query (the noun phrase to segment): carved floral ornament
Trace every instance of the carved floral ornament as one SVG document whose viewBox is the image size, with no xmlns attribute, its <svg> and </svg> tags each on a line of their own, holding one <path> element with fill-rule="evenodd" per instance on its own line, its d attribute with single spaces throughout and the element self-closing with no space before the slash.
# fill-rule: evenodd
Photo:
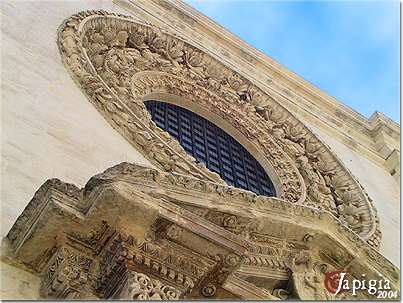
<svg viewBox="0 0 403 303">
<path fill-rule="evenodd" d="M 201 50 L 154 26 L 137 22 L 130 17 L 99 11 L 85 11 L 70 17 L 59 29 L 58 45 L 63 61 L 73 78 L 105 119 L 159 169 L 169 172 L 191 175 L 197 178 L 223 184 L 219 176 L 200 164 L 187 154 L 175 139 L 155 125 L 143 103 L 150 94 L 174 95 L 187 102 L 188 107 L 202 107 L 239 131 L 243 139 L 252 145 L 266 163 L 266 168 L 273 179 L 280 198 L 295 203 L 317 208 L 331 213 L 373 247 L 379 248 L 381 236 L 377 215 L 371 200 L 358 182 L 329 148 L 295 117 L 278 103 L 274 94 L 265 92 L 240 75 Z"/>
</svg>

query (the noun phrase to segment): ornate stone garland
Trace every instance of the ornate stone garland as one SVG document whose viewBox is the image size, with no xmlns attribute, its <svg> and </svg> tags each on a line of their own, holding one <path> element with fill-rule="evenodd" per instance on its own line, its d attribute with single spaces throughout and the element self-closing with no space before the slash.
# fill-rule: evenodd
<svg viewBox="0 0 403 303">
<path fill-rule="evenodd" d="M 155 27 L 137 23 L 129 17 L 98 11 L 86 11 L 72 16 L 60 27 L 58 42 L 63 61 L 73 78 L 108 122 L 160 169 L 193 176 L 202 179 L 223 183 L 219 176 L 211 172 L 188 155 L 178 143 L 153 123 L 143 103 L 144 97 L 151 93 L 166 93 L 175 95 L 203 106 L 235 127 L 253 144 L 270 164 L 278 178 L 281 197 L 289 201 L 328 210 L 373 247 L 379 247 L 381 237 L 375 208 L 362 187 L 341 162 L 310 130 L 266 93 L 235 72 L 226 67 L 210 56 L 185 42 Z"/>
</svg>

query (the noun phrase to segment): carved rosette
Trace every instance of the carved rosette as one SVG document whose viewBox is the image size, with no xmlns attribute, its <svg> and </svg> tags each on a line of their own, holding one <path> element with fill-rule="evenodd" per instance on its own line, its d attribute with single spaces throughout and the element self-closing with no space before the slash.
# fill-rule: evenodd
<svg viewBox="0 0 403 303">
<path fill-rule="evenodd" d="M 150 94 L 174 95 L 182 99 L 184 104 L 202 107 L 232 126 L 242 134 L 244 140 L 250 142 L 270 166 L 271 175 L 275 175 L 275 185 L 280 197 L 291 202 L 310 206 L 330 212 L 337 217 L 342 226 L 347 226 L 374 247 L 379 247 L 381 237 L 375 208 L 362 187 L 330 149 L 293 115 L 277 102 L 274 93 L 269 94 L 207 54 L 186 42 L 153 26 L 138 23 L 129 17 L 98 11 L 85 11 L 70 17 L 59 30 L 58 44 L 64 63 L 74 79 L 91 101 L 112 126 L 159 168 L 165 171 L 191 175 L 197 178 L 223 183 L 217 174 L 196 163 L 170 135 L 160 129 L 152 121 L 142 101 Z"/>
</svg>

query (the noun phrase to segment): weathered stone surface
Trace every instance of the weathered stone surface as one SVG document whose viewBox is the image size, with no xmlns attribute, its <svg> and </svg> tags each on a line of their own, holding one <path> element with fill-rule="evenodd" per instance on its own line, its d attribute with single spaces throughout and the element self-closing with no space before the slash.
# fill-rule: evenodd
<svg viewBox="0 0 403 303">
<path fill-rule="evenodd" d="M 38 298 L 40 279 L 38 276 L 28 272 L 26 270 L 17 268 L 16 266 L 8 264 L 2 260 L 0 263 L 1 278 L 0 282 L 1 290 L 1 295 L 2 300 L 34 300 Z"/>
<path fill-rule="evenodd" d="M 10 249 L 5 257 L 13 259 L 41 277 L 41 297 L 62 299 L 109 298 L 158 298 L 167 299 L 190 298 L 224 298 L 230 293 L 237 298 L 271 299 L 276 298 L 327 299 L 333 298 L 326 290 L 315 287 L 313 292 L 310 282 L 322 285 L 325 271 L 343 268 L 353 275 L 381 276 L 389 280 L 393 290 L 399 290 L 399 270 L 363 240 L 343 225 L 330 213 L 276 198 L 258 197 L 252 193 L 188 176 L 160 171 L 127 163 L 122 163 L 92 178 L 83 189 L 55 180 L 49 180 L 41 187 L 18 219 L 5 240 Z"/>
<path fill-rule="evenodd" d="M 238 73 L 210 56 L 202 50 L 156 27 L 139 23 L 127 16 L 100 11 L 83 11 L 66 20 L 59 30 L 58 44 L 64 63 L 68 70 L 97 109 L 120 133 L 161 170 L 191 175 L 198 178 L 222 183 L 218 175 L 198 163 L 170 136 L 155 125 L 144 106 L 144 99 L 174 95 L 185 107 L 202 108 L 214 114 L 214 121 L 226 121 L 229 128 L 239 130 L 236 139 L 256 148 L 255 156 L 267 163 L 265 167 L 273 180 L 278 196 L 291 202 L 302 204 L 329 211 L 347 226 L 374 247 L 379 248 L 381 237 L 376 209 L 364 189 L 334 153 L 311 131 L 275 99 L 275 95 L 265 92 Z"/>
<path fill-rule="evenodd" d="M 36 190 L 45 180 L 55 177 L 83 186 L 88 179 L 98 172 L 123 161 L 127 161 L 152 166 L 149 162 L 113 130 L 87 101 L 70 77 L 61 63 L 56 41 L 58 27 L 66 17 L 80 10 L 96 7 L 113 10 L 120 10 L 112 1 L 64 1 L 43 3 L 39 1 L 0 1 L 1 19 L 2 98 L 1 133 L 2 180 L 1 185 L 1 237 L 5 236 Z"/>
<path fill-rule="evenodd" d="M 399 265 L 400 227 L 399 159 L 396 155 L 400 149 L 398 126 L 377 112 L 368 120 L 358 115 L 253 49 L 184 4 L 174 1 L 100 1 L 63 1 L 45 3 L 4 1 L 0 4 L 2 16 L 2 83 L 2 190 L 1 233 L 13 250 L 1 263 L 2 298 L 33 299 L 42 296 L 54 298 L 96 298 L 112 296 L 117 289 L 105 289 L 105 282 L 109 276 L 110 253 L 123 245 L 125 250 L 117 268 L 123 271 L 142 273 L 168 287 L 177 290 L 183 298 L 243 298 L 268 299 L 292 297 L 325 298 L 328 294 L 316 291 L 315 277 L 322 275 L 320 268 L 311 268 L 305 272 L 291 272 L 290 260 L 297 252 L 308 250 L 313 254 L 313 259 L 343 267 L 349 264 L 353 272 L 382 273 L 398 285 L 399 273 L 382 255 Z M 60 61 L 56 29 L 66 17 L 86 9 L 103 9 L 118 13 L 129 12 L 133 17 L 129 20 L 163 28 L 169 37 L 171 32 L 202 52 L 235 70 L 241 77 L 226 82 L 236 88 L 235 99 L 254 103 L 252 90 L 237 86 L 241 80 L 255 85 L 270 97 L 264 105 L 280 103 L 320 137 L 341 160 L 340 164 L 350 170 L 368 192 L 377 210 L 383 235 L 379 254 L 343 225 L 335 227 L 333 223 L 338 221 L 329 214 L 298 205 L 290 206 L 285 200 L 257 198 L 252 194 L 227 188 L 201 167 L 189 167 L 177 158 L 167 162 L 167 156 L 158 157 L 159 144 L 144 151 L 142 146 L 150 137 L 145 133 L 138 133 L 134 149 L 130 138 L 121 138 L 87 101 L 67 74 Z M 131 78 L 127 91 L 139 96 L 156 88 L 140 81 L 147 78 L 162 84 L 147 97 L 183 105 L 209 119 L 231 134 L 261 161 L 277 185 L 281 184 L 278 172 L 254 143 L 229 122 L 233 119 L 198 105 L 194 100 L 186 100 L 186 91 L 172 90 L 172 86 L 196 88 L 177 76 L 167 77 L 162 73 L 150 73 Z M 179 73 L 184 64 L 192 73 L 192 81 L 212 72 L 208 85 L 214 86 L 214 69 L 199 68 L 198 57 L 177 52 L 183 45 L 179 43 L 168 50 L 169 59 L 154 46 L 148 54 L 154 57 L 151 61 L 163 68 L 172 63 Z M 126 172 L 122 175 L 119 166 L 93 178 L 84 189 L 80 189 L 93 174 L 123 161 L 193 175 L 204 180 L 216 180 L 216 184 L 184 177 L 177 185 L 172 177 L 160 184 L 145 178 L 149 172 L 152 178 L 160 174 L 124 164 Z M 283 149 L 288 156 L 300 150 L 298 134 L 288 133 Z M 56 180 L 47 181 L 14 224 L 36 189 L 47 179 L 52 177 L 60 178 L 79 187 Z M 295 171 L 305 177 L 302 184 L 310 183 L 309 170 L 300 172 L 306 161 L 301 157 Z M 259 106 L 254 109 L 265 118 L 282 119 Z M 171 141 L 170 150 L 184 158 L 181 148 Z M 50 270 L 52 260 L 63 260 L 59 271 Z M 112 126 L 121 128 L 122 117 L 112 115 Z M 196 89 L 196 98 L 217 98 Z M 279 128 L 273 134 L 281 139 L 288 130 Z M 157 132 L 165 143 L 171 140 L 165 134 L 161 134 L 151 125 L 152 132 Z M 96 67 L 102 58 L 91 57 L 92 64 Z M 179 251 L 187 253 L 185 260 L 176 257 Z M 126 56 L 136 58 L 135 46 Z M 89 267 L 85 265 L 85 257 L 95 261 Z M 191 255 L 204 264 L 196 267 Z M 179 264 L 186 264 L 186 273 L 178 269 Z M 117 37 L 117 43 L 126 37 L 122 34 Z M 303 201 L 305 193 L 294 197 Z M 311 197 L 310 205 L 320 202 Z M 284 282 L 295 283 L 288 289 Z M 350 227 L 354 226 L 354 218 L 350 218 Z M 288 188 L 299 189 L 295 183 Z M 132 174 L 137 171 L 141 173 L 135 178 Z M 212 280 L 205 279 L 209 275 L 215 276 Z M 120 89 L 119 95 L 127 93 Z"/>
<path fill-rule="evenodd" d="M 400 134 L 399 125 L 377 112 L 367 119 L 318 89 L 297 75 L 289 71 L 271 58 L 248 45 L 243 41 L 222 27 L 218 26 L 208 18 L 196 12 L 188 5 L 175 1 L 157 1 L 156 5 L 151 7 L 144 1 L 128 2 L 124 0 L 116 1 L 131 14 L 176 34 L 204 50 L 229 66 L 235 67 L 244 76 L 267 92 L 277 93 L 277 100 L 300 119 L 324 140 L 358 179 L 373 199 L 380 218 L 381 231 L 385 231 L 380 249 L 383 254 L 396 265 L 400 265 L 400 176 L 395 173 L 391 179 L 394 167 L 401 165 L 392 161 L 394 149 L 400 153 Z M 246 53 L 248 58 L 253 57 L 254 64 L 242 57 Z M 392 152 L 389 157 L 379 151 L 387 151 Z M 394 163 L 392 168 L 388 165 Z"/>
</svg>

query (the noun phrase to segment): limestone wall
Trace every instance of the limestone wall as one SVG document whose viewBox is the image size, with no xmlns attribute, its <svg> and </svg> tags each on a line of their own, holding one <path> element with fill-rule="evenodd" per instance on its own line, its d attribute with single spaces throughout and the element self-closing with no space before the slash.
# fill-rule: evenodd
<svg viewBox="0 0 403 303">
<path fill-rule="evenodd" d="M 40 185 L 47 179 L 56 178 L 82 186 L 91 176 L 121 162 L 126 161 L 150 165 L 131 145 L 112 128 L 88 101 L 70 77 L 61 61 L 56 42 L 57 29 L 64 19 L 82 10 L 91 9 L 102 9 L 119 12 L 118 8 L 109 1 L 1 1 L 2 50 L 2 123 L 2 146 L 1 223 L 1 238 L 5 235 Z"/>
<path fill-rule="evenodd" d="M 400 267 L 400 186 L 398 182 L 386 169 L 372 162 L 358 152 L 343 144 L 330 135 L 312 126 L 306 121 L 304 121 L 317 135 L 329 145 L 331 149 L 342 161 L 345 165 L 359 181 L 373 200 L 374 204 L 377 209 L 381 227 L 382 235 L 381 253 L 393 263 Z"/>
<path fill-rule="evenodd" d="M 110 1 L 86 1 L 4 1 L 0 2 L 1 12 L 1 77 L 2 81 L 1 142 L 1 227 L 0 236 L 4 237 L 39 187 L 46 179 L 56 178 L 82 186 L 93 175 L 123 161 L 133 162 L 145 165 L 152 165 L 143 157 L 104 120 L 89 102 L 69 76 L 61 62 L 56 42 L 57 29 L 64 19 L 77 12 L 88 9 L 104 9 L 109 11 L 122 12 Z M 38 295 L 39 279 L 35 276 L 1 261 L 1 299 L 35 299 Z"/>
<path fill-rule="evenodd" d="M 16 267 L 3 262 L 1 262 L 0 272 L 1 278 L 1 283 L 0 298 L 3 300 L 34 300 L 38 298 L 38 292 L 40 285 L 40 281 L 39 277 L 20 269 Z"/>
<path fill-rule="evenodd" d="M 62 64 L 56 43 L 57 29 L 64 19 L 79 11 L 89 9 L 101 9 L 128 14 L 108 0 L 83 1 L 64 1 L 34 2 L 24 1 L 2 1 L 0 5 L 1 13 L 1 60 L 2 92 L 1 151 L 2 168 L 1 175 L 1 227 L 0 236 L 4 237 L 35 192 L 46 179 L 56 178 L 82 186 L 91 176 L 121 162 L 126 161 L 151 166 L 151 164 L 113 129 L 89 102 L 72 80 Z M 383 235 L 383 242 L 381 250 L 388 259 L 399 266 L 400 234 L 399 185 L 384 167 L 374 163 L 328 134 L 316 128 L 314 130 L 329 144 L 360 181 L 374 201 L 379 213 Z M 3 263 L 2 268 L 2 283 L 2 298 L 33 298 L 37 295 L 38 282 L 34 276 Z"/>
</svg>

